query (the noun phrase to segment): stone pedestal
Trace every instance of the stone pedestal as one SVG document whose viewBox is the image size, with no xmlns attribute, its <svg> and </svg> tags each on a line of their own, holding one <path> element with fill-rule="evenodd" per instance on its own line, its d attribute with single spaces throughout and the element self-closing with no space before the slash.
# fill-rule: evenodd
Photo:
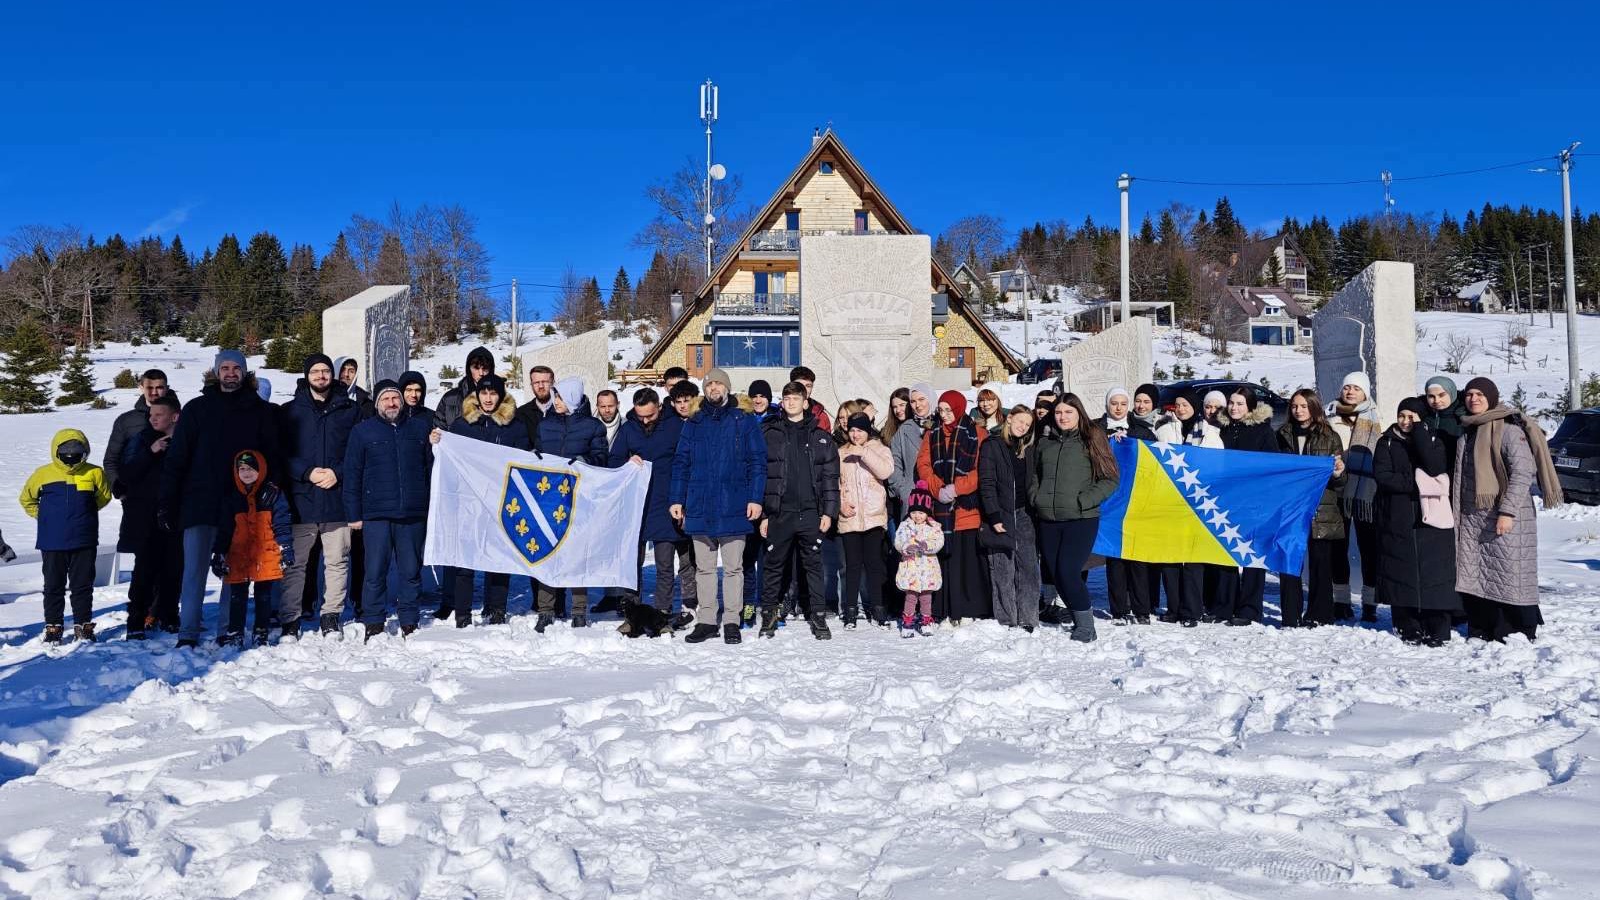
<svg viewBox="0 0 1600 900">
<path fill-rule="evenodd" d="M 932 308 L 930 292 L 931 244 L 926 235 L 805 235 L 800 241 L 801 361 L 817 373 L 815 397 L 831 414 L 843 400 L 864 397 L 883 405 L 894 388 L 930 379 L 934 367 L 930 351 Z M 775 394 L 782 385 L 772 384 Z"/>
<path fill-rule="evenodd" d="M 608 385 L 609 341 L 607 332 L 603 327 L 551 344 L 522 351 L 524 390 L 517 394 L 519 403 L 528 400 L 532 395 L 526 388 L 526 372 L 536 365 L 545 365 L 552 369 L 558 382 L 565 377 L 577 376 L 583 379 L 585 393 L 593 410 L 595 394 Z"/>
<path fill-rule="evenodd" d="M 1313 349 L 1318 397 L 1326 404 L 1337 400 L 1344 378 L 1352 371 L 1365 371 L 1372 383 L 1374 405 L 1383 424 L 1392 423 L 1398 401 L 1417 392 L 1414 267 L 1411 263 L 1380 261 L 1370 264 L 1313 316 Z"/>
<path fill-rule="evenodd" d="M 1151 381 L 1153 369 L 1152 323 L 1147 316 L 1135 316 L 1084 340 L 1063 351 L 1061 380 L 1065 391 L 1077 394 L 1090 416 L 1098 417 L 1104 413 L 1105 395 L 1112 387 L 1125 387 L 1131 394 L 1139 385 Z"/>
<path fill-rule="evenodd" d="M 376 382 L 385 379 L 396 379 L 409 368 L 409 287 L 404 285 L 385 285 L 372 287 L 323 311 L 323 352 L 332 358 L 351 357 L 358 362 L 358 383 L 369 391 Z"/>
</svg>

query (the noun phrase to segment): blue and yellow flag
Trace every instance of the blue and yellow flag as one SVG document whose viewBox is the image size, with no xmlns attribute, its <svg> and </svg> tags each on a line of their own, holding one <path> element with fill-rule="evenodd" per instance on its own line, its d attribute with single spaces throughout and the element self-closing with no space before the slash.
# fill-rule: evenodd
<svg viewBox="0 0 1600 900">
<path fill-rule="evenodd" d="M 1104 556 L 1158 563 L 1196 562 L 1295 573 L 1301 572 L 1312 520 L 1332 472 L 1333 458 L 1204 448 L 1125 439 L 1112 442 L 1121 478 L 1116 492 L 1100 506 L 1100 524 L 1094 551 Z"/>
</svg>

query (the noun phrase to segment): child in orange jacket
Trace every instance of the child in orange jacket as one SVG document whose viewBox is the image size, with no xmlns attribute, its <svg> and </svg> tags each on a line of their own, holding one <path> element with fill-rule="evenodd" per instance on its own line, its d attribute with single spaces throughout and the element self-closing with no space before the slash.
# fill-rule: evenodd
<svg viewBox="0 0 1600 900">
<path fill-rule="evenodd" d="M 224 601 L 229 604 L 228 632 L 218 636 L 218 646 L 242 646 L 250 584 L 255 583 L 255 644 L 267 644 L 275 614 L 275 595 L 285 569 L 294 563 L 290 508 L 282 490 L 269 479 L 264 458 L 258 451 L 243 450 L 233 460 L 236 493 L 225 499 L 213 549 L 212 570 L 224 583 Z"/>
</svg>

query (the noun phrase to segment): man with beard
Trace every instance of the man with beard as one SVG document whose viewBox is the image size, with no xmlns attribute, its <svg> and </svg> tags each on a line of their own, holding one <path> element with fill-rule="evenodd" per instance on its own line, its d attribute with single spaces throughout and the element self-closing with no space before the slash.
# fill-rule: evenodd
<svg viewBox="0 0 1600 900">
<path fill-rule="evenodd" d="M 319 623 L 322 634 L 337 631 L 345 599 L 352 534 L 345 516 L 340 480 L 349 437 L 360 416 L 359 406 L 334 384 L 332 361 L 320 352 L 305 357 L 303 378 L 293 398 L 281 406 L 287 460 L 286 477 L 292 512 L 292 560 L 284 572 L 278 614 L 283 639 L 298 637 L 303 594 L 307 581 L 317 581 L 314 567 L 308 580 L 308 562 L 313 545 L 319 546 L 325 587 Z"/>
<path fill-rule="evenodd" d="M 465 365 L 465 373 L 459 382 L 441 397 L 432 420 L 432 426 L 447 432 L 455 422 L 462 417 L 467 398 L 475 396 L 478 381 L 493 372 L 494 362 L 491 352 L 485 347 L 479 346 L 468 353 Z M 440 592 L 440 601 L 434 613 L 435 619 L 444 620 L 453 616 L 455 583 L 459 571 L 457 567 L 445 566 L 437 569 L 437 579 Z M 364 542 L 357 542 L 357 547 L 364 546 Z"/>
<path fill-rule="evenodd" d="M 373 414 L 373 404 L 368 392 L 356 383 L 359 366 L 356 360 L 350 357 L 340 357 L 334 364 L 338 379 L 350 401 L 358 407 L 362 419 Z"/>
<path fill-rule="evenodd" d="M 540 423 L 546 415 L 550 413 L 554 398 L 554 372 L 549 366 L 535 365 L 529 369 L 529 388 L 531 395 L 530 401 L 519 406 L 517 412 L 517 419 L 527 429 L 531 445 L 536 449 L 540 448 L 539 439 Z"/>
<path fill-rule="evenodd" d="M 162 471 L 157 514 L 159 528 L 181 531 L 184 562 L 180 604 L 181 636 L 177 646 L 195 648 L 201 631 L 204 594 L 211 553 L 224 498 L 234 491 L 233 458 L 242 450 L 255 449 L 271 461 L 281 459 L 277 409 L 260 397 L 253 373 L 247 373 L 245 356 L 237 350 L 219 351 L 200 397 L 190 401 L 183 409 L 167 450 L 168 457 Z"/>
<path fill-rule="evenodd" d="M 156 514 L 161 476 L 171 438 L 180 416 L 180 405 L 174 394 L 162 394 L 148 404 L 148 426 L 127 443 L 119 473 L 123 510 L 117 550 L 134 555 L 134 566 L 128 592 L 127 640 L 145 640 L 147 629 L 153 626 L 175 633 L 179 627 L 179 595 L 183 572 L 182 535 L 156 527 Z"/>
<path fill-rule="evenodd" d="M 345 458 L 343 499 L 349 527 L 360 532 L 365 549 L 366 567 L 361 606 L 366 641 L 383 632 L 387 613 L 383 592 L 391 564 L 397 568 L 399 576 L 396 610 L 403 637 L 415 632 L 419 615 L 418 605 L 422 548 L 425 537 L 432 455 L 429 437 L 434 424 L 425 416 L 402 417 L 402 394 L 396 381 L 383 380 L 375 388 L 376 415 L 358 424 L 351 433 Z"/>
</svg>

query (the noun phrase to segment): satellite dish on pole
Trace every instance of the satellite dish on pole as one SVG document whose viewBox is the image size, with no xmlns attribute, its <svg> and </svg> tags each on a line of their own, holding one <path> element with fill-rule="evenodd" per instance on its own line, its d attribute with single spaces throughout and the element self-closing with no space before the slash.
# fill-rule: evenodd
<svg viewBox="0 0 1600 900">
<path fill-rule="evenodd" d="M 711 179 L 719 181 L 725 179 L 727 173 L 725 168 L 721 163 L 711 165 L 709 172 Z"/>
</svg>

